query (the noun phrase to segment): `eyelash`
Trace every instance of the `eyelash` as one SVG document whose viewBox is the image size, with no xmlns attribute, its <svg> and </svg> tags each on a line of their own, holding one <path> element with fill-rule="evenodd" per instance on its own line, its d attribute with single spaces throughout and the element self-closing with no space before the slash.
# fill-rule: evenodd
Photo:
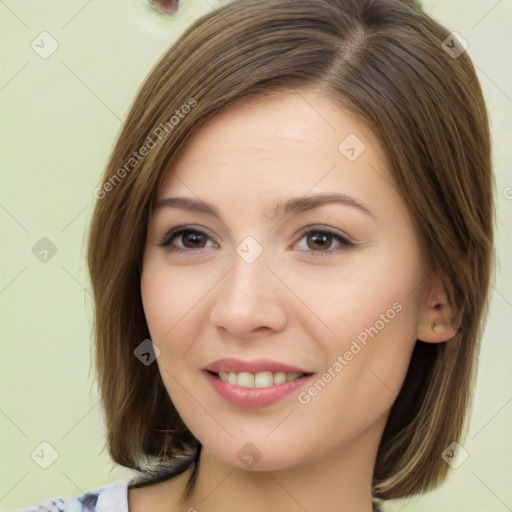
<svg viewBox="0 0 512 512">
<path fill-rule="evenodd" d="M 356 246 L 356 244 L 338 233 L 326 228 L 314 228 L 304 232 L 303 232 L 298 241 L 302 240 L 305 236 L 313 234 L 331 236 L 333 240 L 339 242 L 340 246 L 338 249 L 314 250 L 306 250 L 306 252 L 315 256 L 326 257 L 354 247 Z M 173 241 L 181 236 L 192 234 L 197 234 L 206 236 L 209 239 L 211 239 L 207 232 L 197 228 L 184 227 L 182 228 L 178 228 L 164 235 L 159 244 L 162 247 L 166 248 L 169 252 L 178 253 L 192 253 L 202 250 L 206 248 L 188 249 L 184 249 L 172 246 Z"/>
</svg>

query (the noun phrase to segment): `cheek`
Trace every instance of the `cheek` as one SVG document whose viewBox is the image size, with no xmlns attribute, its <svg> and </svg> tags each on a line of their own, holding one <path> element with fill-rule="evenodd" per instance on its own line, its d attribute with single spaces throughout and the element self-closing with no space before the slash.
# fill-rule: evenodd
<svg viewBox="0 0 512 512">
<path fill-rule="evenodd" d="M 194 323 L 190 321 L 196 310 L 212 286 L 211 279 L 200 278 L 197 273 L 189 268 L 169 268 L 164 261 L 155 259 L 156 261 L 148 260 L 144 265 L 141 280 L 141 293 L 144 311 L 148 326 L 154 342 L 167 344 L 178 333 L 183 336 L 183 329 L 192 327 Z"/>
<path fill-rule="evenodd" d="M 412 245 L 410 250 L 397 251 L 390 247 L 385 251 L 380 245 L 378 252 L 369 251 L 361 258 L 321 279 L 323 286 L 319 287 L 313 276 L 296 278 L 296 286 L 300 288 L 298 295 L 309 297 L 308 307 L 318 315 L 305 315 L 303 324 L 321 347 L 325 365 L 321 383 L 304 397 L 303 402 L 316 401 L 314 414 L 320 414 L 333 403 L 344 404 L 342 416 L 350 410 L 350 416 L 357 418 L 374 418 L 385 413 L 390 408 L 400 389 L 408 368 L 411 354 L 415 345 L 420 304 L 419 295 L 416 290 L 423 277 L 423 270 L 419 262 L 416 246 Z"/>
<path fill-rule="evenodd" d="M 152 341 L 161 351 L 156 361 L 165 388 L 179 415 L 195 436 L 199 437 L 204 435 L 203 429 L 205 424 L 211 429 L 215 429 L 215 424 L 208 424 L 208 416 L 204 417 L 204 408 L 198 407 L 194 398 L 197 384 L 194 380 L 197 369 L 194 365 L 194 341 L 200 337 L 198 316 L 202 304 L 201 300 L 209 288 L 205 283 L 204 287 L 197 275 L 193 276 L 187 269 L 169 269 L 166 265 L 148 261 L 145 265 L 141 279 L 141 293 L 145 315 Z"/>
<path fill-rule="evenodd" d="M 168 393 L 183 417 L 188 419 L 189 413 L 194 415 L 199 412 L 190 407 L 190 396 L 186 390 L 194 389 L 194 380 L 197 376 L 198 356 L 203 354 L 197 348 L 197 341 L 204 337 L 203 333 L 206 308 L 212 289 L 219 280 L 218 272 L 204 270 L 200 273 L 191 267 L 170 267 L 163 258 L 154 257 L 145 262 L 141 279 L 141 293 L 144 311 L 151 339 L 161 352 L 156 361 L 163 381 Z"/>
<path fill-rule="evenodd" d="M 375 325 L 378 331 L 394 332 L 397 337 L 396 341 L 414 338 L 419 307 L 419 301 L 414 291 L 424 276 L 416 257 L 415 250 L 398 252 L 393 248 L 380 245 L 342 258 L 337 265 L 311 267 L 307 272 L 303 269 L 283 267 L 279 269 L 280 276 L 300 302 L 290 294 L 282 296 L 288 297 L 286 304 L 291 311 L 293 318 L 308 329 L 315 332 L 315 339 L 325 341 L 331 345 L 339 341 L 344 342 L 360 336 L 364 341 L 366 329 L 373 329 Z"/>
<path fill-rule="evenodd" d="M 395 302 L 389 309 L 374 308 L 376 313 L 383 314 L 383 319 L 370 315 L 366 326 L 362 328 L 352 321 L 350 329 L 359 333 L 354 336 L 339 335 L 334 343 L 323 345 L 326 356 L 326 364 L 315 381 L 298 396 L 299 412 L 303 411 L 306 424 L 312 418 L 316 418 L 322 433 L 320 437 L 336 439 L 340 442 L 354 437 L 387 415 L 400 389 L 408 369 L 411 353 L 415 343 L 414 322 L 411 318 L 409 305 Z M 340 332 L 344 332 L 340 323 Z M 347 323 L 352 320 L 347 317 Z"/>
</svg>

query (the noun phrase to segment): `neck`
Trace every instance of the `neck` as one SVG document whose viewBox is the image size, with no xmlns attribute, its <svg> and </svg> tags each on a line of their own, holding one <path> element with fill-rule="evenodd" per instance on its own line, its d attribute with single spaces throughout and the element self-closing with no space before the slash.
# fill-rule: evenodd
<svg viewBox="0 0 512 512">
<path fill-rule="evenodd" d="M 192 512 L 223 512 L 230 510 L 249 512 L 273 511 L 344 512 L 372 512 L 371 487 L 376 455 L 385 420 L 384 421 L 374 425 L 354 441 L 324 454 L 319 454 L 313 459 L 305 461 L 300 465 L 289 468 L 270 471 L 259 471 L 242 469 L 228 465 L 211 452 L 203 447 L 201 452 L 196 483 L 188 499 L 182 500 L 183 509 Z"/>
</svg>

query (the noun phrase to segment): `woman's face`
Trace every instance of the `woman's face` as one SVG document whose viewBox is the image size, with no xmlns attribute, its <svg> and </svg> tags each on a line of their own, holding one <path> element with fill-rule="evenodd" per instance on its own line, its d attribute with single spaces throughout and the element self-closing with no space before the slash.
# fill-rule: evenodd
<svg viewBox="0 0 512 512">
<path fill-rule="evenodd" d="M 282 93 L 238 105 L 212 120 L 195 135 L 166 176 L 158 192 L 159 205 L 150 221 L 141 282 L 142 299 L 151 337 L 160 352 L 157 363 L 167 391 L 184 422 L 209 452 L 228 465 L 259 470 L 282 469 L 352 449 L 375 451 L 392 404 L 403 382 L 417 336 L 419 316 L 427 288 L 422 284 L 427 274 L 419 248 L 419 242 L 405 206 L 394 186 L 380 143 L 364 124 L 312 89 L 295 93 Z"/>
</svg>

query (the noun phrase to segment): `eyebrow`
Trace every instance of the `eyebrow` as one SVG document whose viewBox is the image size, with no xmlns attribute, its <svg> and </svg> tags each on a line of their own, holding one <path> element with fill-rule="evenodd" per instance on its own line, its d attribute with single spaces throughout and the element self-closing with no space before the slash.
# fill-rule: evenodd
<svg viewBox="0 0 512 512">
<path fill-rule="evenodd" d="M 293 214 L 297 214 L 329 204 L 340 204 L 355 208 L 375 220 L 375 215 L 362 203 L 351 197 L 343 194 L 333 193 L 324 193 L 315 195 L 291 198 L 284 202 L 278 201 L 266 216 L 270 220 L 274 220 L 281 216 L 285 217 Z M 199 212 L 210 214 L 221 219 L 219 211 L 215 206 L 207 202 L 186 197 L 170 197 L 159 200 L 156 205 L 156 209 L 167 207 Z"/>
</svg>

